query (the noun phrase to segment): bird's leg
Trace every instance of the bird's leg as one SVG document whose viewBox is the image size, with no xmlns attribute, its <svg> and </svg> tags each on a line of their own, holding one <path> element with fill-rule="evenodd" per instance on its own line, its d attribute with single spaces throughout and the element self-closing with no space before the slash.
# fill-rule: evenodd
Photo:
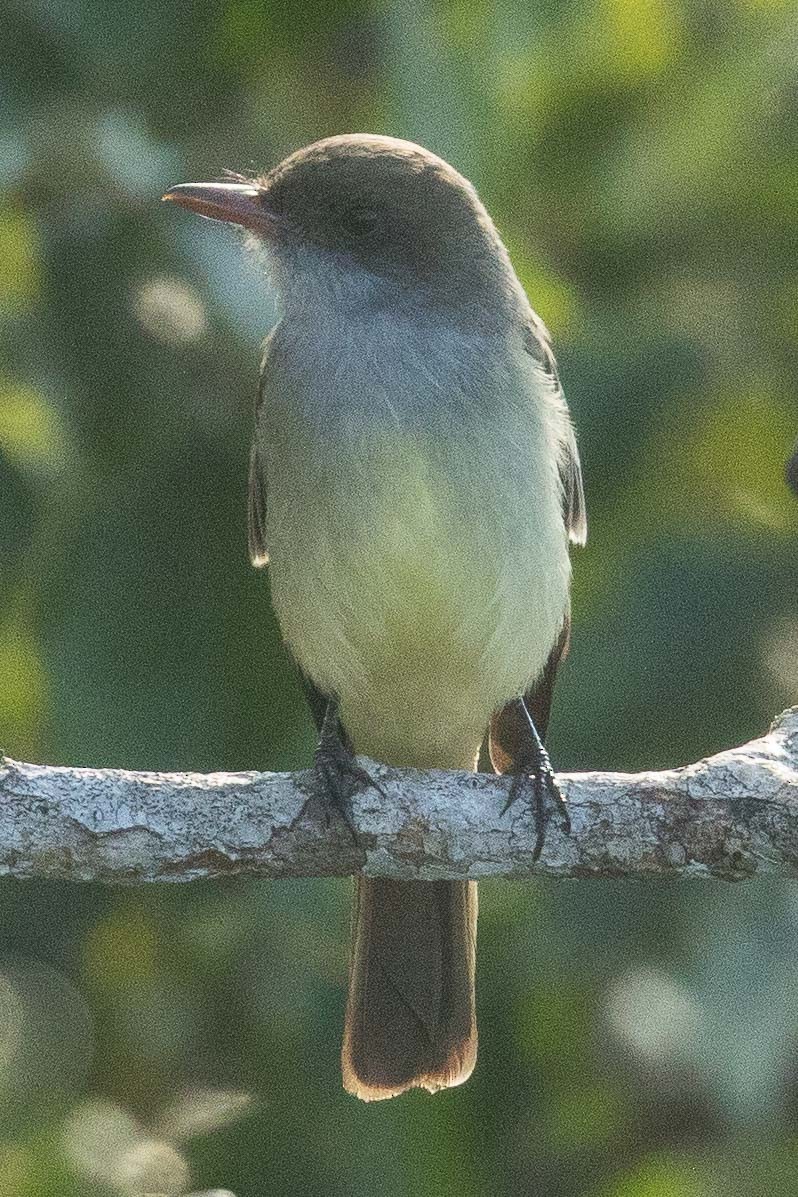
<svg viewBox="0 0 798 1197">
<path fill-rule="evenodd" d="M 356 841 L 356 833 L 351 814 L 351 797 L 358 789 L 373 788 L 386 797 L 381 787 L 367 771 L 359 765 L 340 721 L 337 699 L 329 698 L 326 706 L 315 756 L 316 768 L 324 782 L 325 794 L 343 819 Z"/>
<path fill-rule="evenodd" d="M 556 781 L 551 762 L 523 698 L 519 697 L 512 702 L 506 710 L 505 717 L 511 717 L 515 725 L 514 731 L 515 753 L 512 770 L 513 778 L 508 797 L 502 812 L 503 815 L 517 799 L 525 798 L 531 806 L 536 829 L 536 839 L 532 860 L 537 860 L 541 854 L 548 824 L 553 814 L 558 813 L 562 828 L 566 833 L 570 833 L 570 819 L 564 799 Z"/>
</svg>

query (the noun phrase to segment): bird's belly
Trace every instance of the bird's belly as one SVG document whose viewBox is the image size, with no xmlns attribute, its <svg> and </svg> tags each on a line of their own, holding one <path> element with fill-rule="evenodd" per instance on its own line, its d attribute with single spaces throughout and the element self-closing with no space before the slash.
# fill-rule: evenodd
<svg viewBox="0 0 798 1197">
<path fill-rule="evenodd" d="M 356 484 L 315 504 L 312 530 L 303 520 L 284 519 L 271 553 L 272 595 L 282 632 L 302 668 L 325 693 L 339 696 L 343 721 L 357 751 L 397 765 L 472 767 L 491 712 L 538 677 L 556 640 L 566 610 L 570 566 L 555 488 L 533 487 L 521 521 L 516 516 L 519 496 L 494 484 L 482 493 L 472 478 L 459 487 L 453 469 L 437 472 L 406 454 L 370 472 L 370 485 Z"/>
</svg>

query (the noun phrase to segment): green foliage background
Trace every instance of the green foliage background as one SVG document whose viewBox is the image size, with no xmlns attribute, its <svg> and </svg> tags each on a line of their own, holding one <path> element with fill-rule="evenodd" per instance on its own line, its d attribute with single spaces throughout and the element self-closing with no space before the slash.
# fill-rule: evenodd
<svg viewBox="0 0 798 1197">
<path fill-rule="evenodd" d="M 59 763 L 162 769 L 292 768 L 309 763 L 314 735 L 268 608 L 268 581 L 247 566 L 244 521 L 245 466 L 260 340 L 273 316 L 273 297 L 231 233 L 158 205 L 168 184 L 270 165 L 301 144 L 339 131 L 370 130 L 419 139 L 472 177 L 498 224 L 535 306 L 551 326 L 582 449 L 591 524 L 589 547 L 575 556 L 575 636 L 552 723 L 552 753 L 560 769 L 661 767 L 686 761 L 761 734 L 776 711 L 798 699 L 798 509 L 782 478 L 796 430 L 798 24 L 791 0 L 507 0 L 176 3 L 4 0 L 0 41 L 0 311 L 4 348 L 0 379 L 0 743 L 14 756 Z M 364 1107 L 340 1091 L 337 1061 L 345 982 L 348 890 L 346 883 L 227 883 L 130 891 L 4 881 L 0 887 L 0 1195 L 181 1193 L 221 1186 L 242 1197 L 272 1194 L 410 1195 L 545 1194 L 551 1197 L 743 1197 L 798 1191 L 798 897 L 786 884 L 483 884 L 479 976 L 481 1058 L 472 1082 L 457 1091 Z"/>
</svg>

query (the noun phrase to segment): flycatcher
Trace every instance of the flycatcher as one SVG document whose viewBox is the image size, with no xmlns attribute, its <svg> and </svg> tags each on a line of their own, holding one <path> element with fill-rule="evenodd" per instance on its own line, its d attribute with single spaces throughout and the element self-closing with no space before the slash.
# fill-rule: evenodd
<svg viewBox="0 0 798 1197">
<path fill-rule="evenodd" d="M 204 216 L 242 226 L 263 255 L 280 298 L 282 315 L 266 342 L 250 465 L 249 538 L 253 563 L 270 565 L 273 603 L 283 636 L 304 676 L 321 735 L 319 764 L 337 799 L 363 778 L 352 752 L 399 767 L 473 769 L 487 731 L 494 769 L 515 774 L 509 800 L 526 793 L 536 818 L 539 852 L 549 816 L 562 805 L 541 739 L 545 735 L 555 674 L 569 640 L 569 543 L 586 540 L 585 506 L 577 447 L 547 331 L 530 306 L 494 225 L 471 184 L 440 158 L 409 142 L 369 134 L 328 138 L 293 154 L 262 178 L 179 185 L 164 197 Z M 388 1098 L 415 1086 L 434 1091 L 463 1082 L 474 1068 L 477 1046 L 474 987 L 477 899 L 475 882 L 420 882 L 361 877 L 356 882 L 349 989 L 342 1054 L 344 1087 L 364 1100 Z"/>
</svg>

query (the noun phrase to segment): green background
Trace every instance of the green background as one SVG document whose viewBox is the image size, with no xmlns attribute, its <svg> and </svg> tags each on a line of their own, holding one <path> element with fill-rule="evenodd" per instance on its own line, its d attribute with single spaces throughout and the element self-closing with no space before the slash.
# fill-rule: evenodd
<svg viewBox="0 0 798 1197">
<path fill-rule="evenodd" d="M 422 141 L 472 178 L 501 230 L 533 303 L 551 327 L 582 450 L 590 523 L 589 547 L 574 555 L 574 644 L 555 704 L 550 746 L 559 769 L 666 767 L 751 739 L 798 696 L 798 508 L 782 477 L 798 426 L 795 377 L 798 312 L 798 17 L 793 3 L 776 0 L 577 0 L 267 4 L 259 0 L 156 4 L 3 2 L 0 44 L 0 496 L 0 741 L 11 756 L 55 763 L 200 770 L 303 767 L 315 737 L 268 607 L 268 579 L 247 565 L 244 485 L 260 344 L 274 301 L 233 234 L 158 203 L 167 185 L 269 166 L 308 140 L 343 131 L 378 131 Z M 0 1193 L 5 1197 L 231 1190 L 238 1197 L 278 1194 L 611 1197 L 757 1197 L 798 1191 L 798 893 L 782 883 L 484 883 L 478 980 L 482 1053 L 474 1078 L 462 1089 L 366 1107 L 342 1093 L 337 1069 L 348 935 L 347 882 L 233 882 L 125 891 L 4 881 L 0 887 Z"/>
</svg>

